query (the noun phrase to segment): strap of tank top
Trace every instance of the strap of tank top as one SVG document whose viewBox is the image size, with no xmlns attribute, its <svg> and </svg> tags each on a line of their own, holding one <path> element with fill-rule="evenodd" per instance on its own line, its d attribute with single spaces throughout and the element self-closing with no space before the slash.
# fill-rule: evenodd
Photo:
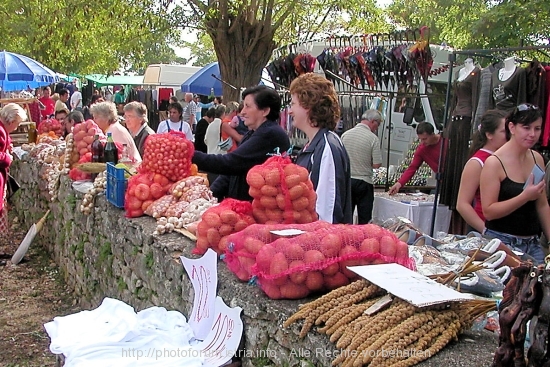
<svg viewBox="0 0 550 367">
<path fill-rule="evenodd" d="M 535 157 L 532 149 L 530 149 L 530 151 L 534 160 L 534 163 L 537 164 L 536 159 Z"/>
<path fill-rule="evenodd" d="M 507 178 L 507 173 L 505 168 L 502 162 L 498 156 L 494 155 L 492 155 L 498 159 L 505 173 L 505 174 Z"/>
</svg>

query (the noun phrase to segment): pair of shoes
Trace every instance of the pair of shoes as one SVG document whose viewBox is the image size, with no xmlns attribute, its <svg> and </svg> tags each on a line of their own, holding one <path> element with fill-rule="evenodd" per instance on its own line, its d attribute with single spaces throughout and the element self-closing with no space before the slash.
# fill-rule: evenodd
<svg viewBox="0 0 550 367">
<path fill-rule="evenodd" d="M 422 235 L 416 239 L 412 245 L 413 246 L 431 246 L 436 248 L 441 245 L 441 243 L 431 237 L 426 235 Z"/>
<path fill-rule="evenodd" d="M 457 282 L 460 287 L 460 292 L 466 292 L 484 296 L 491 296 L 492 293 L 501 291 L 505 288 L 500 275 L 506 276 L 506 271 L 502 271 L 502 275 L 500 272 L 497 274 L 490 271 L 480 270 L 466 276 L 457 279 Z"/>
<path fill-rule="evenodd" d="M 405 228 L 402 232 L 398 233 L 396 233 L 396 235 L 400 241 L 404 242 L 408 245 L 413 245 L 416 240 L 421 236 L 419 233 L 414 230 L 409 228 Z"/>
<path fill-rule="evenodd" d="M 475 254 L 474 261 L 485 261 L 490 258 L 494 255 L 496 257 L 493 259 L 504 257 L 504 260 L 500 262 L 503 265 L 509 266 L 510 268 L 514 268 L 520 265 L 522 260 L 509 248 L 505 245 L 498 239 L 493 239 L 479 250 L 472 250 L 468 252 L 468 256 L 473 257 Z M 495 268 L 499 266 L 499 265 L 492 267 Z M 493 263 L 494 261 L 489 262 Z"/>
</svg>

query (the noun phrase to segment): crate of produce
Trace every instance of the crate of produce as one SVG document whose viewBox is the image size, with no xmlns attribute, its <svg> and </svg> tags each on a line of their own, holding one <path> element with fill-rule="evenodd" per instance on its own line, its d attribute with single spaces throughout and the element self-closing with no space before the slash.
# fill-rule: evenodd
<svg viewBox="0 0 550 367">
<path fill-rule="evenodd" d="M 108 201 L 115 206 L 120 208 L 124 208 L 124 201 L 125 193 L 127 185 L 127 180 L 125 177 L 125 169 L 117 167 L 111 163 L 107 163 L 107 175 L 106 196 Z"/>
</svg>

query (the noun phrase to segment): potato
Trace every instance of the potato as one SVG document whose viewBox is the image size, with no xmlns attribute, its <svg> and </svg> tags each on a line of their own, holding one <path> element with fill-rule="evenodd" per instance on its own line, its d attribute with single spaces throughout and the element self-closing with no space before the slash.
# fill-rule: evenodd
<svg viewBox="0 0 550 367">
<path fill-rule="evenodd" d="M 286 258 L 282 252 L 278 252 L 272 257 L 271 261 L 269 273 L 272 276 L 281 276 L 278 278 L 273 280 L 276 285 L 281 285 L 287 282 L 287 276 L 281 274 L 288 270 L 288 262 Z"/>
<path fill-rule="evenodd" d="M 342 243 L 339 235 L 335 233 L 327 233 L 321 240 L 319 249 L 326 258 L 337 257 L 342 247 Z"/>
<path fill-rule="evenodd" d="M 201 254 L 207 251 L 209 248 L 210 247 L 208 241 L 205 237 L 199 237 L 197 238 L 196 247 L 197 249 Z"/>
<path fill-rule="evenodd" d="M 296 271 L 290 274 L 289 273 L 289 277 L 292 282 L 296 284 L 301 284 L 305 282 L 307 278 L 307 272 L 306 272 L 302 269 L 300 270 L 294 270 Z M 304 262 L 300 260 L 295 260 L 289 263 L 289 269 L 296 268 L 301 268 L 304 266 Z"/>
<path fill-rule="evenodd" d="M 336 274 L 339 271 L 340 267 L 339 263 L 336 262 L 332 264 L 321 270 L 321 271 L 323 274 L 328 276 Z"/>
<path fill-rule="evenodd" d="M 311 291 L 317 291 L 323 288 L 324 286 L 324 278 L 321 272 L 317 271 L 312 271 L 308 272 L 307 277 L 305 284 L 307 288 Z"/>
<path fill-rule="evenodd" d="M 220 218 L 222 222 L 231 225 L 229 226 L 234 226 L 237 222 L 239 219 L 239 217 L 237 213 L 230 209 L 225 209 L 220 212 Z"/>
<path fill-rule="evenodd" d="M 207 239 L 209 244 L 214 247 L 218 247 L 218 245 L 221 239 L 220 233 L 219 233 L 217 228 L 212 228 L 212 227 L 208 229 L 207 234 Z"/>
<path fill-rule="evenodd" d="M 243 243 L 244 249 L 248 252 L 252 254 L 256 255 L 265 244 L 265 243 L 260 240 L 256 239 L 252 237 L 246 237 Z"/>
<path fill-rule="evenodd" d="M 350 282 L 349 278 L 344 275 L 344 274 L 340 272 L 336 273 L 336 274 L 328 276 L 324 276 L 324 283 L 327 288 L 327 289 L 332 290 L 349 284 Z"/>
<path fill-rule="evenodd" d="M 217 247 L 217 251 L 215 251 L 219 254 L 221 254 L 223 253 L 227 250 L 229 242 L 228 240 L 228 236 L 224 236 L 220 239 L 219 243 Z"/>
<path fill-rule="evenodd" d="M 243 230 L 247 227 L 248 227 L 248 223 L 244 220 L 241 219 L 235 224 L 234 229 L 235 232 L 239 232 Z"/>
<path fill-rule="evenodd" d="M 274 244 L 278 246 L 276 247 L 284 253 L 288 261 L 297 260 L 303 260 L 305 252 L 303 248 L 301 247 L 299 243 L 293 242 L 287 239 L 278 239 Z"/>
<path fill-rule="evenodd" d="M 292 206 L 295 211 L 300 211 L 304 210 L 309 207 L 309 202 L 307 198 L 305 197 L 301 197 L 297 199 L 292 201 Z"/>
<path fill-rule="evenodd" d="M 287 283 L 280 286 L 281 296 L 282 298 L 287 299 L 300 299 L 306 297 L 309 293 L 309 292 L 308 288 L 304 285 L 298 285 L 291 282 L 287 282 Z"/>
<path fill-rule="evenodd" d="M 249 194 L 252 198 L 257 199 L 261 198 L 262 196 L 260 189 L 256 188 L 252 186 L 250 186 L 249 189 Z"/>
<path fill-rule="evenodd" d="M 274 197 L 270 196 L 263 196 L 260 198 L 260 202 L 262 206 L 268 209 L 278 209 L 277 201 Z"/>
<path fill-rule="evenodd" d="M 246 180 L 249 185 L 250 186 L 255 188 L 259 190 L 260 189 L 265 185 L 265 181 L 261 174 L 257 172 L 255 171 L 257 170 L 250 170 L 247 175 Z"/>
<path fill-rule="evenodd" d="M 304 210 L 299 212 L 300 213 L 300 217 L 299 217 L 297 222 L 301 224 L 305 224 L 310 223 L 314 221 L 313 217 L 309 211 L 308 210 Z"/>
<path fill-rule="evenodd" d="M 278 209 L 266 209 L 265 213 L 269 221 L 272 221 L 276 223 L 282 223 L 283 221 L 283 213 Z"/>
<path fill-rule="evenodd" d="M 265 173 L 265 181 L 266 185 L 275 186 L 276 186 L 280 185 L 281 179 L 279 170 L 275 168 Z"/>
<path fill-rule="evenodd" d="M 301 180 L 300 181 L 300 176 L 297 174 L 292 174 L 288 176 L 286 176 L 285 181 L 286 184 L 288 189 L 300 184 Z"/>
<path fill-rule="evenodd" d="M 270 299 L 280 299 L 282 298 L 279 286 L 276 285 L 271 282 L 266 282 L 264 281 L 261 286 L 262 289 L 265 293 Z"/>
<path fill-rule="evenodd" d="M 265 210 L 261 209 L 253 209 L 253 216 L 255 220 L 257 223 L 264 224 L 269 220 L 266 215 Z"/>
<path fill-rule="evenodd" d="M 283 194 L 281 193 L 277 195 L 276 198 L 277 205 L 279 209 L 284 211 L 286 209 L 287 205 L 287 200 Z M 288 206 L 291 206 L 291 202 L 289 199 L 288 204 Z"/>
<path fill-rule="evenodd" d="M 272 260 L 276 253 L 275 249 L 274 248 L 271 244 L 265 244 L 259 251 L 256 257 L 256 262 L 258 269 L 259 270 L 266 273 L 269 271 Z"/>
<path fill-rule="evenodd" d="M 300 183 L 300 184 L 290 188 L 289 191 L 289 196 L 291 200 L 295 200 L 303 196 L 306 191 L 305 192 L 304 187 L 302 183 Z"/>
<path fill-rule="evenodd" d="M 387 257 L 394 258 L 396 253 L 397 248 L 396 247 L 396 240 L 393 236 L 387 235 L 385 235 L 381 237 L 380 242 L 380 254 Z"/>
<path fill-rule="evenodd" d="M 319 264 L 326 260 L 325 256 L 318 250 L 309 250 L 304 253 L 304 262 L 307 264 Z"/>
<path fill-rule="evenodd" d="M 367 239 L 363 240 L 361 244 L 359 249 L 361 252 L 365 252 L 371 254 L 375 254 L 379 253 L 380 249 L 380 244 L 378 239 L 376 238 L 365 238 Z"/>
<path fill-rule="evenodd" d="M 218 228 L 219 233 L 222 237 L 230 234 L 234 232 L 233 226 L 232 226 L 228 224 L 223 224 Z"/>
<path fill-rule="evenodd" d="M 260 188 L 262 195 L 276 197 L 279 192 L 279 191 L 276 187 L 268 185 L 265 185 Z"/>
<path fill-rule="evenodd" d="M 209 226 L 207 227 L 213 228 L 211 227 L 217 228 L 221 226 L 222 222 L 218 214 L 212 211 L 207 211 L 203 214 L 202 218 L 202 222 L 203 221 Z"/>
<path fill-rule="evenodd" d="M 407 260 L 409 257 L 409 250 L 408 246 L 405 242 L 401 241 L 397 241 L 397 248 L 395 256 L 396 260 L 402 260 L 400 261 Z"/>
</svg>

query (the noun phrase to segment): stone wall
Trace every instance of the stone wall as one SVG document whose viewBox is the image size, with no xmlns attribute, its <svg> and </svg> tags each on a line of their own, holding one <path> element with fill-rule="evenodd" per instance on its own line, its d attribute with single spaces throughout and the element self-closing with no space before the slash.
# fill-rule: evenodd
<svg viewBox="0 0 550 367">
<path fill-rule="evenodd" d="M 34 161 L 14 161 L 11 172 L 22 186 L 15 196 L 14 209 L 24 227 L 29 227 L 41 217 L 49 207 L 51 213 L 36 241 L 40 241 L 48 248 L 63 274 L 66 282 L 80 299 L 83 308 L 96 308 L 104 297 L 116 298 L 133 306 L 137 311 L 152 306 L 159 306 L 179 311 L 188 316 L 192 308 L 193 292 L 191 284 L 179 259 L 180 255 L 190 256 L 195 243 L 177 233 L 153 237 L 155 221 L 149 217 L 130 219 L 124 217 L 124 212 L 108 203 L 103 196 L 96 197 L 94 213 L 86 217 L 79 209 L 83 195 L 72 189 L 71 182 L 65 175 L 61 179 L 59 199 L 49 204 L 45 197 L 44 183 L 40 176 L 40 164 Z M 274 301 L 269 299 L 255 286 L 240 282 L 227 268 L 221 260 L 218 264 L 218 294 L 231 307 L 238 306 L 243 309 L 242 317 L 244 328 L 242 359 L 243 366 L 330 366 L 335 348 L 324 335 L 311 332 L 303 339 L 298 339 L 299 325 L 283 329 L 282 324 L 297 308 L 299 301 Z"/>
</svg>

